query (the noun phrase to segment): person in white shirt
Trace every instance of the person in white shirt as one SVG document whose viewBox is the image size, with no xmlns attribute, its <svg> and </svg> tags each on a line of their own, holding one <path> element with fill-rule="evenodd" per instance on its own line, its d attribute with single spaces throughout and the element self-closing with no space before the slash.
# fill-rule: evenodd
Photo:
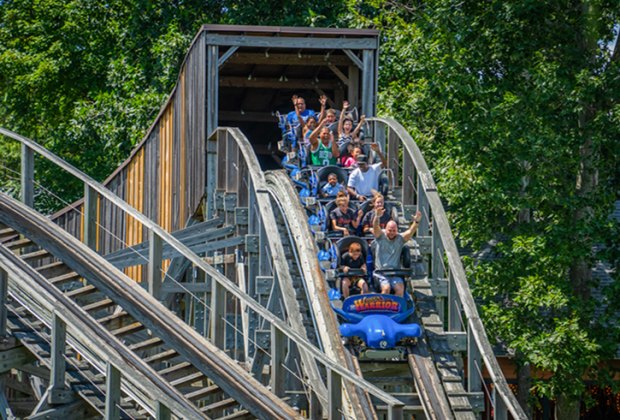
<svg viewBox="0 0 620 420">
<path fill-rule="evenodd" d="M 371 148 L 382 160 L 378 163 L 369 165 L 367 156 L 363 155 L 359 155 L 357 159 L 358 167 L 350 173 L 347 189 L 351 197 L 360 201 L 364 201 L 378 193 L 379 176 L 383 167 L 386 165 L 386 160 L 383 154 L 379 151 L 379 147 L 377 143 L 372 143 Z"/>
</svg>

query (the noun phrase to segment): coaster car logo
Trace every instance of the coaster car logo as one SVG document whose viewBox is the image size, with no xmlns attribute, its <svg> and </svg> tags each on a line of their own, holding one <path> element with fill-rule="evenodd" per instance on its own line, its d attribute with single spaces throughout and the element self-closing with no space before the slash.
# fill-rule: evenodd
<svg viewBox="0 0 620 420">
<path fill-rule="evenodd" d="M 371 297 L 366 297 L 359 299 L 354 302 L 355 307 L 355 311 L 359 313 L 363 312 L 372 311 L 400 312 L 400 304 L 397 302 L 389 298 L 381 296 L 373 296 Z"/>
</svg>

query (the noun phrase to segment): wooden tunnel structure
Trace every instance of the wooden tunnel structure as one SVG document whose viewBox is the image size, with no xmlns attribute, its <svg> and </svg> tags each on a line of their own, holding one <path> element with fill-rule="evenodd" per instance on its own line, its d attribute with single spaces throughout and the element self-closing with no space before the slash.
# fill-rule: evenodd
<svg viewBox="0 0 620 420">
<path fill-rule="evenodd" d="M 22 143 L 22 202 L 33 207 L 34 153 L 40 154 L 84 182 L 84 198 L 51 217 L 52 222 L 0 195 L 0 286 L 5 312 L 0 314 L 0 335 L 17 330 L 19 341 L 53 376 L 32 417 L 78 405 L 71 392 L 80 394 L 90 407 L 81 409 L 111 418 L 190 416 L 233 418 L 258 417 L 401 418 L 412 414 L 435 418 L 474 419 L 492 404 L 496 418 L 524 417 L 502 375 L 477 312 L 442 205 L 422 154 L 409 134 L 396 121 L 375 117 L 379 43 L 378 31 L 368 30 L 205 25 L 194 39 L 181 68 L 178 81 L 152 126 L 124 163 L 102 184 L 93 181 L 29 140 L 1 128 L 0 133 Z M 280 134 L 274 113 L 290 112 L 292 94 L 305 96 L 309 108 L 318 108 L 318 95 L 326 94 L 337 109 L 345 98 L 370 120 L 370 132 L 386 153 L 397 200 L 402 201 L 405 219 L 419 209 L 424 215 L 416 238 L 425 273 L 415 280 L 420 321 L 429 333 L 405 363 L 385 377 L 359 376 L 365 370 L 343 346 L 316 255 L 317 248 L 295 189 L 282 171 L 268 171 Z M 75 387 L 85 379 L 63 367 L 62 352 L 49 351 L 42 342 L 48 339 L 78 362 L 83 355 L 90 364 L 90 382 L 104 381 L 97 393 Z M 469 372 L 487 371 L 495 393 L 485 395 L 481 376 L 465 377 L 464 362 Z M 113 357 L 99 350 L 97 336 L 105 337 Z M 119 373 L 127 365 L 138 366 L 135 375 Z M 41 287 L 58 298 L 45 304 Z M 81 320 L 72 315 L 82 311 L 92 314 Z M 25 363 L 20 352 L 13 367 Z"/>
</svg>

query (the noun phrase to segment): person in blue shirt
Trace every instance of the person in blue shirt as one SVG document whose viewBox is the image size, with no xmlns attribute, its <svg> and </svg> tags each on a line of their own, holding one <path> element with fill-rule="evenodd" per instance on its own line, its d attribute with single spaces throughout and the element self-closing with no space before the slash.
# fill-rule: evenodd
<svg viewBox="0 0 620 420">
<path fill-rule="evenodd" d="M 305 98 L 293 94 L 292 101 L 295 109 L 287 114 L 287 122 L 290 126 L 295 127 L 300 125 L 304 125 L 305 121 L 311 116 L 318 120 L 315 111 L 306 108 Z"/>
<path fill-rule="evenodd" d="M 346 195 L 347 193 L 346 189 L 343 184 L 338 183 L 338 179 L 336 173 L 330 173 L 327 178 L 327 183 L 322 187 L 321 192 L 322 197 L 336 197 L 340 191 L 343 191 Z"/>
</svg>

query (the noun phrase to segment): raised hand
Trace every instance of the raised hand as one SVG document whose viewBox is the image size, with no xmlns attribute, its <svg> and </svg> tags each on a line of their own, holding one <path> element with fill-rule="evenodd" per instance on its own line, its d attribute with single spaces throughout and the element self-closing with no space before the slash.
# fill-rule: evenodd
<svg viewBox="0 0 620 420">
<path fill-rule="evenodd" d="M 343 110 L 347 110 L 349 106 L 349 101 L 347 100 L 346 99 L 343 103 Z"/>
<path fill-rule="evenodd" d="M 321 106 L 325 106 L 326 105 L 327 99 L 326 95 L 322 95 L 319 97 L 319 101 L 321 105 Z"/>
<path fill-rule="evenodd" d="M 298 98 L 298 96 L 297 95 L 293 95 L 292 98 L 292 102 L 294 106 L 296 105 L 296 101 Z"/>
<path fill-rule="evenodd" d="M 378 152 L 379 150 L 379 144 L 377 143 L 371 143 L 370 146 L 373 151 Z"/>
</svg>

